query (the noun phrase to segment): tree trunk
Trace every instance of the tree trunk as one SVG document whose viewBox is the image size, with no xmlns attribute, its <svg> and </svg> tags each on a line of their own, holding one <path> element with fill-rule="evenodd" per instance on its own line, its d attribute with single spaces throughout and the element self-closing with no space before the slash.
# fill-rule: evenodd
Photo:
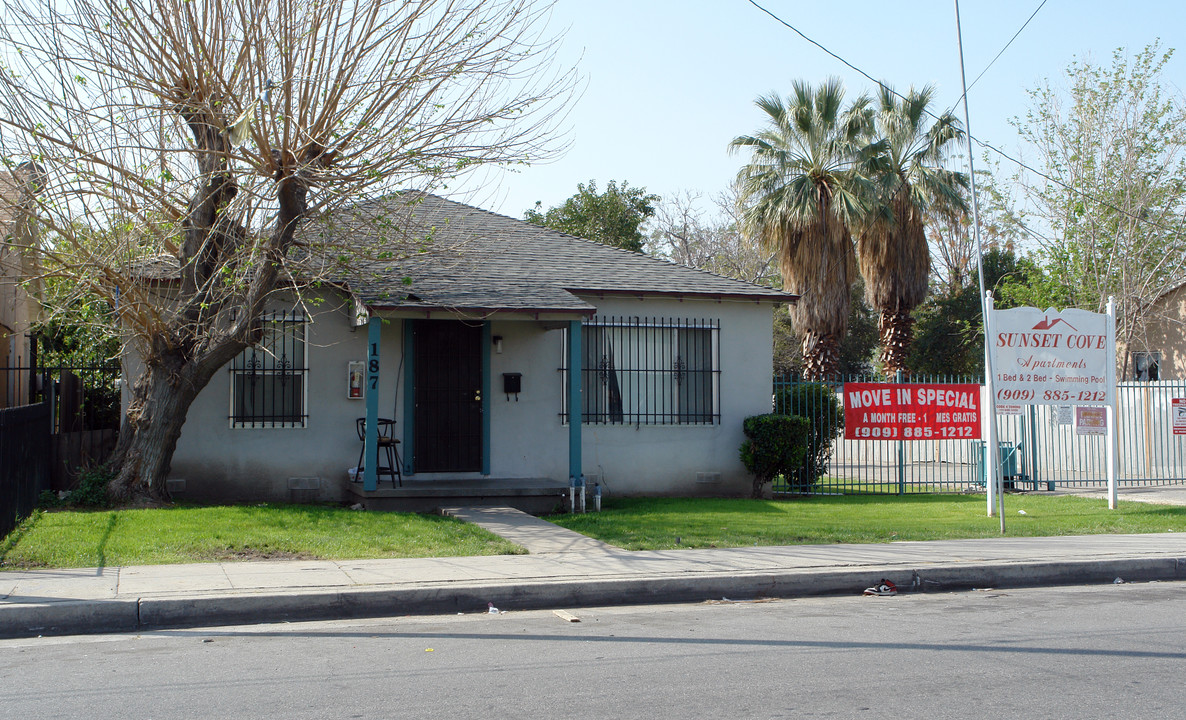
<svg viewBox="0 0 1186 720">
<path fill-rule="evenodd" d="M 836 376 L 839 366 L 839 340 L 835 335 L 827 334 L 819 334 L 812 331 L 805 331 L 802 345 L 803 365 L 803 376 L 805 380 L 815 382 L 831 379 Z"/>
<path fill-rule="evenodd" d="M 110 464 L 119 471 L 108 487 L 113 500 L 119 503 L 146 504 L 169 501 L 166 483 L 174 450 L 189 409 L 198 391 L 206 382 L 196 384 L 192 367 L 178 362 L 148 365 L 135 383 L 120 432 L 120 437 Z"/>
<path fill-rule="evenodd" d="M 881 350 L 881 362 L 886 376 L 894 376 L 898 371 L 907 372 L 907 357 L 912 340 L 914 319 L 909 312 L 883 310 L 879 318 L 879 331 Z"/>
</svg>

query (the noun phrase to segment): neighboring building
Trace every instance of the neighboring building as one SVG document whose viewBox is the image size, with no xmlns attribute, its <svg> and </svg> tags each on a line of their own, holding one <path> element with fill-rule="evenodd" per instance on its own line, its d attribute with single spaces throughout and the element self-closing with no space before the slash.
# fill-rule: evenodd
<svg viewBox="0 0 1186 720">
<path fill-rule="evenodd" d="M 36 289 L 39 285 L 39 264 L 36 252 L 38 240 L 35 218 L 35 200 L 33 196 L 37 179 L 32 165 L 25 164 L 13 172 L 0 172 L 0 408 L 27 404 L 30 384 L 24 372 L 9 368 L 26 368 L 32 363 L 30 326 L 39 316 L 39 305 L 36 298 Z"/>
<path fill-rule="evenodd" d="M 1127 371 L 1118 376 L 1121 381 L 1150 381 L 1186 378 L 1186 282 L 1164 293 L 1155 300 L 1148 314 L 1143 337 L 1136 339 L 1128 350 Z M 1118 358 L 1123 370 L 1125 357 Z"/>
<path fill-rule="evenodd" d="M 430 195 L 399 195 L 359 205 L 306 228 L 303 243 L 360 247 L 345 271 L 329 271 L 332 282 L 301 297 L 269 303 L 261 340 L 214 378 L 193 403 L 172 461 L 170 488 L 179 497 L 208 500 L 341 500 L 372 497 L 347 478 L 360 455 L 358 420 L 369 414 L 394 420 L 405 487 L 429 488 L 445 481 L 484 480 L 488 485 L 546 478 L 566 485 L 575 473 L 615 494 L 746 495 L 753 484 L 738 459 L 744 417 L 771 411 L 772 309 L 795 296 L 588 241 Z M 417 249 L 406 260 L 382 260 L 383 248 L 409 246 Z M 377 370 L 374 395 L 368 369 Z"/>
</svg>

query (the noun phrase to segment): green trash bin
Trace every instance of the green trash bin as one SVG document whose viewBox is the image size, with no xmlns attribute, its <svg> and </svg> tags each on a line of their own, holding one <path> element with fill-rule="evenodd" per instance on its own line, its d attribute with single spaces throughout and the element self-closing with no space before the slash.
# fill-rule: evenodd
<svg viewBox="0 0 1186 720">
<path fill-rule="evenodd" d="M 1004 488 L 1013 490 L 1018 474 L 1018 458 L 1021 450 L 1017 444 L 1009 441 L 998 441 L 999 457 L 1004 477 Z M 975 440 L 973 450 L 978 475 L 977 484 L 982 487 L 986 487 L 986 479 L 989 475 L 989 471 L 986 465 L 985 448 L 986 442 L 982 440 Z"/>
</svg>

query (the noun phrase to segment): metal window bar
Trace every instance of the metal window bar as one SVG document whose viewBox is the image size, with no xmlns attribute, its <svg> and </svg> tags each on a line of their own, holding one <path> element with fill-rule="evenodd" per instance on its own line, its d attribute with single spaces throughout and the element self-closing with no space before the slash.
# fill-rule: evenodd
<svg viewBox="0 0 1186 720">
<path fill-rule="evenodd" d="M 273 428 L 304 427 L 308 418 L 306 396 L 308 370 L 306 336 L 307 318 L 303 313 L 275 312 L 261 317 L 261 333 L 259 342 L 243 351 L 231 363 L 231 426 L 238 428 Z"/>
<path fill-rule="evenodd" d="M 592 424 L 670 425 L 681 424 L 712 424 L 720 422 L 719 400 L 720 374 L 719 347 L 720 320 L 708 319 L 596 316 L 582 327 L 582 422 Z M 562 356 L 561 370 L 566 382 L 568 369 L 566 356 Z M 569 410 L 566 397 L 561 419 L 567 422 Z"/>
</svg>

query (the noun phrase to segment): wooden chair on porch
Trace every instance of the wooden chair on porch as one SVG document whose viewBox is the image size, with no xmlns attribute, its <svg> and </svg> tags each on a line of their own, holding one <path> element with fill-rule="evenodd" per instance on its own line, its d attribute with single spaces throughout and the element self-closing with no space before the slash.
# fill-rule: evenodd
<svg viewBox="0 0 1186 720">
<path fill-rule="evenodd" d="M 395 421 L 390 419 L 377 418 L 377 442 L 375 450 L 375 462 L 376 476 L 380 482 L 383 475 L 387 475 L 391 477 L 393 488 L 397 486 L 402 487 L 402 477 L 398 447 L 400 440 L 394 436 Z M 358 460 L 357 467 L 356 481 L 361 482 L 363 478 L 366 429 L 366 417 L 356 419 L 356 428 L 359 439 L 363 444 Z M 385 466 L 380 460 L 386 460 Z"/>
</svg>

